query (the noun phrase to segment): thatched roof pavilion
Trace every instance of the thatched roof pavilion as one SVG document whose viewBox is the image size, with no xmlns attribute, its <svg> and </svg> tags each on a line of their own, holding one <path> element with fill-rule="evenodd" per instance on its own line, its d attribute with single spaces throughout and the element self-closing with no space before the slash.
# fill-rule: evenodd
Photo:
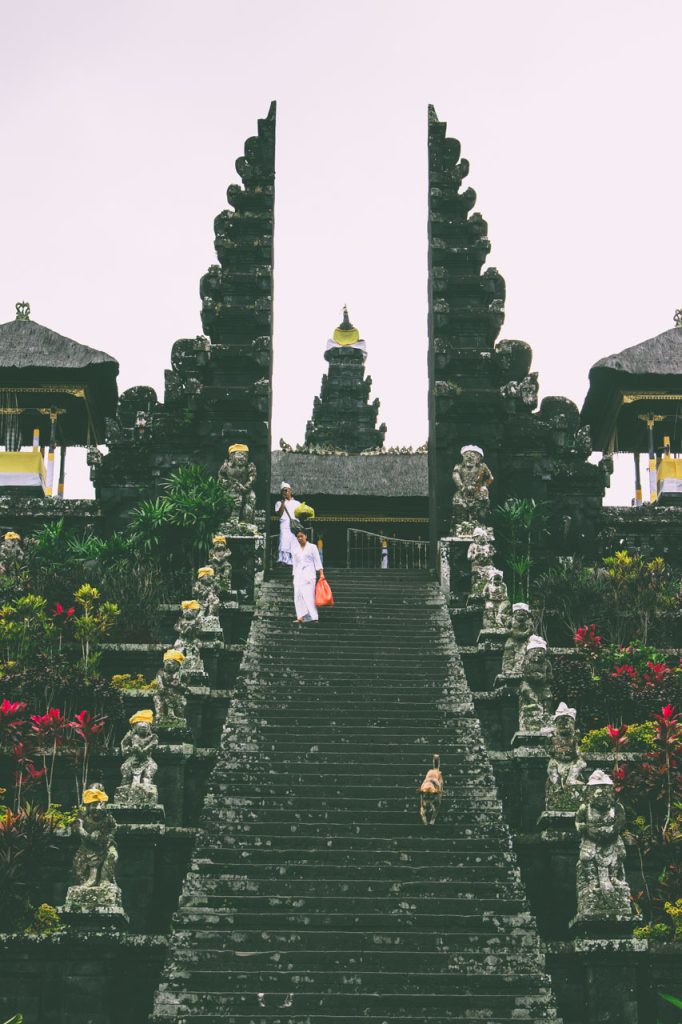
<svg viewBox="0 0 682 1024">
<path fill-rule="evenodd" d="M 656 447 L 662 446 L 663 435 L 670 437 L 672 451 L 682 451 L 682 313 L 676 316 L 676 326 L 656 336 L 596 362 L 589 372 L 590 385 L 581 414 L 582 422 L 590 426 L 594 448 L 599 451 L 646 452 L 649 446 L 646 416 L 655 416 Z"/>
<path fill-rule="evenodd" d="M 57 421 L 57 444 L 65 446 L 95 444 L 104 440 L 105 416 L 113 417 L 116 413 L 118 362 L 108 354 L 81 344 L 29 319 L 30 310 L 26 303 L 17 303 L 17 319 L 0 325 L 0 407 L 19 409 L 18 424 L 21 445 L 31 445 L 35 427 L 40 427 L 41 443 L 46 443 L 51 428 L 50 409 L 60 409 Z M 6 419 L 7 413 L 2 413 L 0 420 Z"/>
</svg>

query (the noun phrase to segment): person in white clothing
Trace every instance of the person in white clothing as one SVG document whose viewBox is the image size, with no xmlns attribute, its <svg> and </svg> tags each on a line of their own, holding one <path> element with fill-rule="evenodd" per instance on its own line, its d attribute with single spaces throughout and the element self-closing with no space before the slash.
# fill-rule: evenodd
<svg viewBox="0 0 682 1024">
<path fill-rule="evenodd" d="M 322 576 L 322 564 L 317 546 L 308 542 L 304 531 L 300 528 L 296 535 L 292 548 L 294 599 L 297 618 L 293 621 L 300 624 L 306 622 L 317 621 L 319 617 L 315 602 L 315 585 L 318 574 Z"/>
<path fill-rule="evenodd" d="M 278 564 L 292 566 L 292 548 L 295 544 L 295 540 L 291 530 L 291 523 L 295 518 L 294 510 L 300 502 L 293 498 L 291 485 L 283 481 L 281 485 L 281 499 L 275 504 L 275 512 L 279 517 L 279 535 Z"/>
</svg>

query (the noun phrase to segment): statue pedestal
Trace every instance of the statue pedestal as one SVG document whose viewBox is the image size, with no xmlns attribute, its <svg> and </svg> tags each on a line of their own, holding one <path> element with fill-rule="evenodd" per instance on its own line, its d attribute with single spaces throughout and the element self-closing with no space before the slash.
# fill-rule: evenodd
<svg viewBox="0 0 682 1024">
<path fill-rule="evenodd" d="M 503 647 L 508 635 L 508 630 L 501 628 L 483 629 L 479 632 L 477 643 L 480 646 L 484 645 L 494 647 L 497 651 Z"/>
<path fill-rule="evenodd" d="M 165 820 L 165 811 L 163 805 L 157 802 L 152 804 L 137 804 L 129 802 L 116 802 L 119 798 L 119 790 L 117 790 L 114 798 L 114 802 L 108 806 L 117 824 L 163 824 Z"/>
<path fill-rule="evenodd" d="M 528 749 L 545 750 L 550 736 L 549 732 L 529 731 L 520 729 L 512 736 L 511 746 L 513 750 L 520 749 Z"/>
<path fill-rule="evenodd" d="M 604 909 L 600 914 L 599 910 L 595 910 L 594 914 L 577 913 L 569 923 L 569 929 L 570 933 L 580 939 L 597 941 L 607 939 L 629 939 L 634 942 L 641 941 L 632 939 L 633 928 L 641 924 L 643 920 L 641 914 L 617 912 L 611 915 Z"/>
<path fill-rule="evenodd" d="M 518 692 L 522 679 L 522 675 L 506 674 L 500 673 L 495 678 L 494 683 L 495 689 L 499 688 L 508 687 L 516 692 Z"/>
<path fill-rule="evenodd" d="M 474 537 L 457 537 L 449 536 L 439 539 L 439 556 L 438 560 L 440 584 L 448 602 L 454 592 L 465 596 L 469 590 L 471 577 L 469 564 L 467 558 L 468 549 Z"/>
<path fill-rule="evenodd" d="M 188 726 L 187 719 L 183 718 L 179 719 L 161 719 L 157 724 L 156 729 L 160 743 L 165 745 L 188 744 L 193 745 L 193 740 L 191 731 Z"/>
<path fill-rule="evenodd" d="M 568 836 L 577 838 L 575 823 L 575 811 L 544 810 L 537 820 L 537 826 L 540 831 L 543 838 L 562 838 Z"/>
<path fill-rule="evenodd" d="M 125 928 L 128 924 L 128 918 L 123 908 L 120 888 L 113 882 L 104 882 L 98 885 L 73 885 L 68 888 L 64 906 L 58 910 L 64 923 L 85 930 L 101 930 L 107 928 Z"/>
</svg>

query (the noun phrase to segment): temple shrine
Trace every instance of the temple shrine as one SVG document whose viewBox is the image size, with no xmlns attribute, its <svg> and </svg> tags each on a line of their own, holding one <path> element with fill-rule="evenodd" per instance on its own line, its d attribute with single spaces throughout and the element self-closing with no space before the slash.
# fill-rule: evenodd
<svg viewBox="0 0 682 1024">
<path fill-rule="evenodd" d="M 491 245 L 460 146 L 431 106 L 426 113 L 428 280 L 428 438 L 416 448 L 392 449 L 371 384 L 372 349 L 345 309 L 323 352 L 327 367 L 302 440 L 273 447 L 271 433 L 277 108 L 274 102 L 235 162 L 237 178 L 212 226 L 217 261 L 198 282 L 198 334 L 170 343 L 162 395 L 142 381 L 117 394 L 117 360 L 34 323 L 26 302 L 0 330 L 0 853 L 0 1020 L 13 1024 L 466 1024 L 653 1024 L 682 1005 L 681 720 L 682 528 L 679 480 L 682 313 L 671 329 L 593 365 L 582 413 L 567 396 L 543 395 L 528 342 L 503 336 L 506 292 L 504 277 L 487 263 Z M 87 446 L 94 498 L 64 498 L 64 452 L 73 445 Z M 636 493 L 632 505 L 603 503 L 618 452 L 634 453 Z M 333 594 L 301 616 L 298 604 L 324 577 Z M 648 502 L 642 495 L 639 460 L 649 457 Z"/>
</svg>

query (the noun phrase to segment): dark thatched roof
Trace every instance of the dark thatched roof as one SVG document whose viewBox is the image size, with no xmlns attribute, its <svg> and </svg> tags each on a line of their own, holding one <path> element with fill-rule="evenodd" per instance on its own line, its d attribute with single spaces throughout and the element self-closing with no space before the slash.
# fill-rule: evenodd
<svg viewBox="0 0 682 1024">
<path fill-rule="evenodd" d="M 106 353 L 78 343 L 33 321 L 19 319 L 0 325 L 0 368 L 7 369 L 81 370 L 96 364 L 109 364 L 118 372 L 118 362 Z"/>
<path fill-rule="evenodd" d="M 20 417 L 21 442 L 30 445 L 33 427 L 40 426 L 42 436 L 46 431 L 49 437 L 49 420 L 39 409 L 53 406 L 63 409 L 58 421 L 58 443 L 69 445 L 85 444 L 89 441 L 103 441 L 105 417 L 115 415 L 118 399 L 117 382 L 119 363 L 108 354 L 73 341 L 32 320 L 17 319 L 0 325 L 0 388 L 11 393 L 16 390 L 18 405 L 26 410 Z M 73 391 L 85 392 L 86 401 Z"/>
<path fill-rule="evenodd" d="M 646 424 L 638 417 L 643 414 L 652 413 L 666 417 L 656 428 L 657 445 L 665 434 L 671 436 L 674 450 L 679 450 L 682 443 L 682 400 L 673 396 L 682 396 L 682 327 L 675 327 L 645 341 L 602 359 L 594 364 L 589 373 L 590 385 L 581 414 L 582 422 L 590 426 L 595 449 L 603 451 L 612 446 L 618 451 L 645 451 L 647 446 Z M 630 398 L 624 402 L 624 396 L 636 396 Z"/>
<path fill-rule="evenodd" d="M 428 458 L 426 453 L 359 455 L 324 455 L 278 451 L 272 453 L 272 494 L 279 494 L 279 484 L 283 479 L 291 484 L 295 495 L 363 496 L 382 497 L 426 497 L 428 493 Z"/>
</svg>

